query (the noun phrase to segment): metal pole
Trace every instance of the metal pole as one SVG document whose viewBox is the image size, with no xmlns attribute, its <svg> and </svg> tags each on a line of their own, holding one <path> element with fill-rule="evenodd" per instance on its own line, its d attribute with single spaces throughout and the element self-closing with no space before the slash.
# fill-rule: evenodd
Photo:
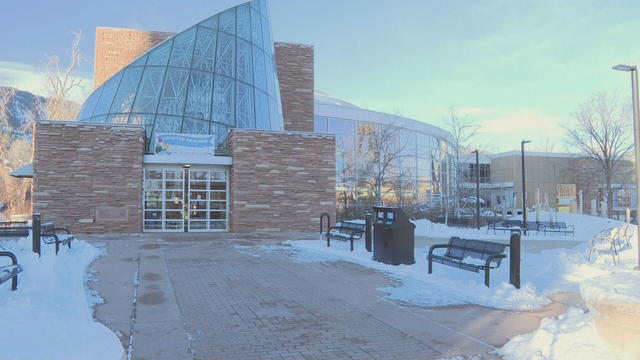
<svg viewBox="0 0 640 360">
<path fill-rule="evenodd" d="M 476 179 L 476 196 L 475 200 L 476 204 L 476 224 L 478 231 L 480 228 L 480 201 L 479 180 L 479 150 L 475 150 L 470 153 L 475 153 L 476 159 L 475 177 Z"/>
<path fill-rule="evenodd" d="M 366 222 L 365 229 L 365 245 L 366 251 L 371 252 L 372 252 L 372 215 L 371 213 L 367 213 L 365 217 L 365 224 Z"/>
<path fill-rule="evenodd" d="M 634 122 L 634 131 L 635 153 L 636 186 L 636 224 L 640 225 L 639 217 L 640 211 L 640 141 L 640 112 L 638 95 L 638 81 L 637 68 L 634 67 L 631 71 L 632 89 L 633 114 Z M 635 267 L 635 270 L 640 270 L 640 239 L 637 247 L 638 255 L 638 266 Z M 640 232 L 637 231 L 638 236 L 640 236 Z"/>
<path fill-rule="evenodd" d="M 509 281 L 516 289 L 520 289 L 520 279 L 521 257 L 521 237 L 519 233 L 515 232 L 511 234 L 510 241 L 510 274 Z"/>
<path fill-rule="evenodd" d="M 31 231 L 32 237 L 32 252 L 37 253 L 40 258 L 41 252 L 41 215 L 38 213 L 34 213 L 32 216 L 32 227 Z"/>
<path fill-rule="evenodd" d="M 521 145 L 522 179 L 522 195 L 523 217 L 523 230 L 525 235 L 527 235 L 527 222 L 526 199 L 526 192 L 525 169 L 525 164 L 524 149 L 525 141 L 521 141 Z"/>
</svg>

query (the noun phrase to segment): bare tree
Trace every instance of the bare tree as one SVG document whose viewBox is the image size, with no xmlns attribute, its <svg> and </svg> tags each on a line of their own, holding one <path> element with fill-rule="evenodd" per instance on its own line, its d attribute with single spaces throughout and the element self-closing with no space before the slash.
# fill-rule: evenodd
<svg viewBox="0 0 640 360">
<path fill-rule="evenodd" d="M 48 89 L 49 95 L 44 105 L 48 120 L 71 120 L 75 119 L 80 109 L 79 105 L 71 100 L 73 92 L 79 90 L 84 90 L 82 80 L 78 79 L 75 75 L 78 66 L 83 59 L 80 49 L 81 32 L 79 31 L 74 33 L 74 39 L 72 43 L 68 63 L 63 65 L 61 59 L 56 55 L 50 56 L 46 56 L 47 60 L 46 65 Z"/>
<path fill-rule="evenodd" d="M 373 202 L 377 205 L 382 205 L 385 197 L 395 191 L 398 191 L 398 183 L 402 181 L 401 162 L 401 158 L 408 143 L 407 139 L 403 139 L 400 128 L 392 125 L 377 125 L 361 123 L 358 130 L 361 135 L 358 139 L 357 149 L 360 154 L 358 170 L 358 180 L 366 183 L 369 188 Z"/>
<path fill-rule="evenodd" d="M 452 136 L 453 144 L 452 143 L 454 157 L 453 166 L 450 173 L 454 176 L 455 186 L 455 194 L 453 194 L 453 202 L 456 209 L 459 205 L 460 199 L 460 185 L 464 177 L 464 167 L 467 161 L 463 161 L 462 155 L 469 150 L 469 143 L 478 133 L 480 128 L 474 119 L 468 116 L 459 116 L 454 107 L 450 107 L 449 112 L 449 117 L 447 123 L 448 129 Z"/>
<path fill-rule="evenodd" d="M 607 214 L 611 217 L 613 210 L 613 191 L 612 184 L 614 179 L 619 175 L 622 168 L 623 162 L 633 148 L 633 144 L 631 140 L 632 132 L 629 108 L 628 104 L 623 104 L 617 96 L 601 93 L 593 96 L 579 107 L 578 111 L 574 115 L 577 121 L 575 126 L 566 128 L 569 143 L 582 152 L 586 157 L 594 160 L 598 166 L 597 170 L 604 178 L 607 197 Z M 598 174 L 594 173 L 593 176 L 597 178 Z"/>
<path fill-rule="evenodd" d="M 0 90 L 0 129 L 7 129 L 11 127 L 9 121 L 11 114 L 10 105 L 12 101 L 16 94 L 16 89 L 7 87 L 2 87 Z"/>
</svg>

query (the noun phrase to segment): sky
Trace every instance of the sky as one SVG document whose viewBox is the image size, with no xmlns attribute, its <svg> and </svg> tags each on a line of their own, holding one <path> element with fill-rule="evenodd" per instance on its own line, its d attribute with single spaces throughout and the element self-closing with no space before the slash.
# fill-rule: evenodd
<svg viewBox="0 0 640 360">
<path fill-rule="evenodd" d="M 315 48 L 315 88 L 364 108 L 400 115 L 446 128 L 449 109 L 453 107 L 458 115 L 471 117 L 482 128 L 473 142 L 483 149 L 498 151 L 517 150 L 522 139 L 532 140 L 531 150 L 568 151 L 563 127 L 573 125 L 573 115 L 580 104 L 599 92 L 613 93 L 625 100 L 630 98 L 629 74 L 610 70 L 617 63 L 640 64 L 640 47 L 634 44 L 635 35 L 640 33 L 640 1 L 634 0 L 529 0 L 454 0 L 270 0 L 274 40 L 312 44 Z M 82 30 L 82 51 L 86 58 L 77 73 L 84 79 L 87 90 L 91 88 L 96 25 L 178 32 L 207 17 L 225 0 L 105 0 L 5 1 L 0 12 L 0 84 L 43 93 L 45 54 L 65 56 L 75 31 Z"/>
</svg>

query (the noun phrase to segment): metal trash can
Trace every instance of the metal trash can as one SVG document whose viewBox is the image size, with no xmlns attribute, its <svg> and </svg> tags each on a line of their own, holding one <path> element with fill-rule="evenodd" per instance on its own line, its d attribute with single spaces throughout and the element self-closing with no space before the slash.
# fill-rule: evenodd
<svg viewBox="0 0 640 360">
<path fill-rule="evenodd" d="M 374 237 L 373 260 L 393 265 L 405 264 L 410 265 L 415 263 L 414 254 L 415 240 L 414 236 L 415 230 L 415 226 L 409 219 L 401 208 L 383 207 L 373 207 L 375 215 L 374 224 Z"/>
</svg>

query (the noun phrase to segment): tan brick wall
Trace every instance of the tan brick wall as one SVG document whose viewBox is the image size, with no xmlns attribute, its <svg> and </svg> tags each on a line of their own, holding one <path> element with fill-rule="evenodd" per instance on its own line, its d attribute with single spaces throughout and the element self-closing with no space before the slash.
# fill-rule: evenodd
<svg viewBox="0 0 640 360">
<path fill-rule="evenodd" d="M 324 212 L 335 213 L 335 139 L 333 135 L 297 132 L 278 132 L 243 130 L 234 130 L 231 134 L 229 142 L 233 160 L 233 167 L 230 179 L 230 229 L 234 232 L 312 231 L 318 231 L 320 213 Z"/>
<path fill-rule="evenodd" d="M 291 131 L 314 131 L 314 51 L 313 46 L 278 42 L 275 45 L 275 54 L 280 90 L 281 100 L 283 108 L 284 129 Z"/>
<path fill-rule="evenodd" d="M 94 68 L 94 88 L 96 88 L 122 68 L 129 64 L 142 54 L 156 45 L 175 34 L 173 33 L 131 29 L 103 27 L 97 27 L 96 32 L 95 67 Z"/>
<path fill-rule="evenodd" d="M 34 152 L 33 211 L 41 213 L 44 221 L 53 221 L 56 225 L 67 226 L 75 233 L 140 233 L 142 228 L 141 223 L 142 169 L 144 138 L 144 131 L 142 126 L 129 125 L 42 121 L 37 123 L 34 130 Z M 96 212 L 98 207 L 126 209 L 127 219 L 107 221 L 96 219 Z"/>
</svg>

